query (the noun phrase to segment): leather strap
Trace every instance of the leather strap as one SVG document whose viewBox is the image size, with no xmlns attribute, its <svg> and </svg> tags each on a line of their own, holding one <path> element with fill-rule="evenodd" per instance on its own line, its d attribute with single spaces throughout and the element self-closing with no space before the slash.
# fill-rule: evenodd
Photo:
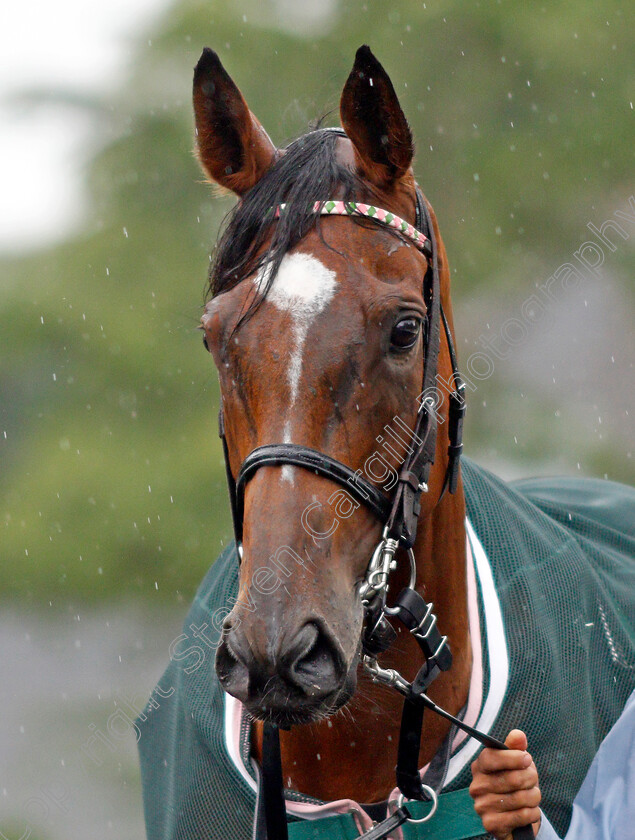
<svg viewBox="0 0 635 840">
<path fill-rule="evenodd" d="M 419 411 L 413 437 L 401 471 L 387 527 L 388 536 L 399 540 L 404 547 L 411 548 L 416 540 L 416 536 L 421 494 L 427 487 L 430 471 L 435 458 L 437 424 L 435 395 L 437 384 L 437 369 L 440 344 L 440 282 L 436 238 L 427 205 L 418 186 L 416 190 L 416 225 L 430 240 L 432 247 L 432 265 L 428 267 L 423 283 L 424 298 L 428 309 L 427 328 L 424 346 L 424 363 L 422 389 L 423 401 Z M 419 481 L 413 482 L 412 475 Z"/>
<path fill-rule="evenodd" d="M 235 542 L 237 549 L 241 545 L 242 531 L 242 519 L 238 519 L 236 500 L 236 484 L 231 471 L 228 447 L 225 433 L 223 408 L 221 395 L 221 404 L 218 417 L 219 435 L 222 443 L 224 458 L 225 471 L 228 488 Z"/>
<path fill-rule="evenodd" d="M 466 408 L 465 395 L 465 384 L 460 376 L 454 343 L 445 313 L 441 306 L 441 316 L 444 327 L 451 363 L 453 383 L 455 390 L 449 395 L 448 429 L 449 442 L 448 451 L 448 464 L 439 502 L 447 491 L 454 494 L 457 489 L 461 456 L 463 448 L 462 438 L 463 432 L 463 425 Z"/>
<path fill-rule="evenodd" d="M 235 484 L 235 502 L 236 518 L 240 541 L 242 537 L 242 522 L 244 510 L 244 493 L 247 482 L 260 467 L 285 465 L 289 464 L 302 467 L 342 485 L 357 501 L 367 506 L 380 521 L 385 521 L 390 511 L 390 502 L 380 491 L 357 471 L 323 453 L 301 445 L 289 443 L 263 445 L 253 450 L 243 462 Z"/>
<path fill-rule="evenodd" d="M 260 778 L 261 790 L 258 799 L 263 803 L 264 813 L 264 821 L 266 828 L 266 837 L 261 837 L 257 840 L 288 840 L 286 807 L 284 797 L 279 736 L 279 731 L 277 727 L 265 722 L 263 729 L 263 759 L 262 772 Z M 262 825 L 262 821 L 257 819 L 257 824 Z"/>
<path fill-rule="evenodd" d="M 425 708 L 423 704 L 407 697 L 403 705 L 398 747 L 397 765 L 395 769 L 397 785 L 406 798 L 416 800 L 423 800 L 427 798 L 423 793 L 418 761 L 419 757 L 424 712 Z"/>
<path fill-rule="evenodd" d="M 406 822 L 401 829 L 404 840 L 465 840 L 485 834 L 482 822 L 475 812 L 468 788 L 438 794 L 438 811 L 430 821 L 420 824 Z M 351 813 L 290 823 L 288 827 L 290 840 L 359 840 L 360 835 L 354 818 Z M 430 803 L 418 802 L 409 802 L 407 808 L 414 819 L 420 819 L 430 812 Z"/>
</svg>

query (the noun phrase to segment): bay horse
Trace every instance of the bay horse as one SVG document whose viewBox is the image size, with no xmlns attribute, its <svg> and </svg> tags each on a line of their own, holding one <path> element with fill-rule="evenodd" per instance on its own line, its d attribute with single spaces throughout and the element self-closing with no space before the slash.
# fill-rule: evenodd
<svg viewBox="0 0 635 840">
<path fill-rule="evenodd" d="M 463 394 L 455 356 L 448 261 L 435 214 L 414 180 L 412 135 L 391 81 L 368 47 L 361 47 L 339 103 L 342 129 L 317 129 L 278 150 L 213 51 L 205 49 L 193 76 L 198 158 L 208 178 L 240 198 L 217 246 L 201 328 L 219 373 L 222 401 L 220 415 L 236 538 L 204 580 L 181 636 L 171 645 L 171 664 L 139 721 L 147 831 L 150 838 L 251 838 L 266 725 L 280 727 L 279 747 L 291 837 L 355 837 L 391 812 L 403 697 L 383 684 L 409 685 L 430 662 L 439 664 L 426 695 L 450 715 L 502 736 L 514 725 L 529 731 L 530 747 L 541 760 L 544 806 L 557 829 L 566 828 L 574 794 L 601 740 L 617 717 L 635 682 L 635 568 L 626 558 L 634 554 L 635 493 L 607 482 L 526 482 L 510 488 L 466 459 L 458 472 Z M 486 835 L 468 816 L 465 794 L 478 742 L 458 731 L 447 717 L 425 715 L 415 757 L 424 781 L 447 797 L 424 834 L 411 822 L 390 836 L 452 839 Z M 429 607 L 425 634 L 387 622 L 398 591 L 414 593 Z M 383 607 L 369 632 L 369 608 L 380 595 Z M 436 640 L 426 657 L 420 636 Z"/>
</svg>

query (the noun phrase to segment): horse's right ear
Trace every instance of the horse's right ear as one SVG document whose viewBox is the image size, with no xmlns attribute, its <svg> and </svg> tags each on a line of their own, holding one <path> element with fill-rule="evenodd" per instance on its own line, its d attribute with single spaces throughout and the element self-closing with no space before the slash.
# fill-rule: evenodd
<svg viewBox="0 0 635 840">
<path fill-rule="evenodd" d="M 204 171 L 212 180 L 241 196 L 258 182 L 275 158 L 276 148 L 259 122 L 249 109 L 241 93 L 222 65 L 218 56 L 212 49 L 205 48 L 195 69 L 193 87 L 193 99 L 196 128 L 196 142 L 198 157 Z"/>
</svg>

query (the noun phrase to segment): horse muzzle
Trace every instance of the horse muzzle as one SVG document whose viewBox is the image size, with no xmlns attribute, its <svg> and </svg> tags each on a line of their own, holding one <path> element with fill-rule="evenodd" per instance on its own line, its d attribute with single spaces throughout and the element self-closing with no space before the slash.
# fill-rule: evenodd
<svg viewBox="0 0 635 840">
<path fill-rule="evenodd" d="M 348 665 L 341 646 L 321 619 L 308 620 L 298 628 L 281 632 L 273 642 L 269 641 L 263 645 L 249 637 L 241 622 L 234 623 L 229 615 L 216 656 L 216 670 L 223 689 L 241 701 L 253 717 L 275 723 L 280 726 L 313 722 L 333 713 L 348 701 L 355 691 L 357 657 L 352 665 Z"/>
</svg>

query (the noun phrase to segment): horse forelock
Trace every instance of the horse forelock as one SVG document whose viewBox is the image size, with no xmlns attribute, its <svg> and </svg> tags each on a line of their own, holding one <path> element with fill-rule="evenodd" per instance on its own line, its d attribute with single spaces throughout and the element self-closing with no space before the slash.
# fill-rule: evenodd
<svg viewBox="0 0 635 840">
<path fill-rule="evenodd" d="M 337 198 L 343 200 L 380 200 L 380 191 L 355 173 L 352 148 L 348 139 L 329 129 L 318 129 L 298 138 L 283 150 L 265 175 L 237 204 L 227 217 L 227 222 L 215 248 L 209 274 L 208 299 L 212 299 L 232 289 L 243 280 L 259 271 L 267 277 L 260 283 L 258 296 L 250 298 L 239 323 L 249 318 L 266 298 L 284 257 L 311 229 L 320 228 L 321 218 L 313 209 L 316 202 Z M 273 212 L 283 202 L 286 206 L 284 215 L 274 221 Z M 362 218 L 352 218 L 355 223 L 367 225 L 369 221 Z M 326 248 L 334 249 L 322 240 Z"/>
</svg>

